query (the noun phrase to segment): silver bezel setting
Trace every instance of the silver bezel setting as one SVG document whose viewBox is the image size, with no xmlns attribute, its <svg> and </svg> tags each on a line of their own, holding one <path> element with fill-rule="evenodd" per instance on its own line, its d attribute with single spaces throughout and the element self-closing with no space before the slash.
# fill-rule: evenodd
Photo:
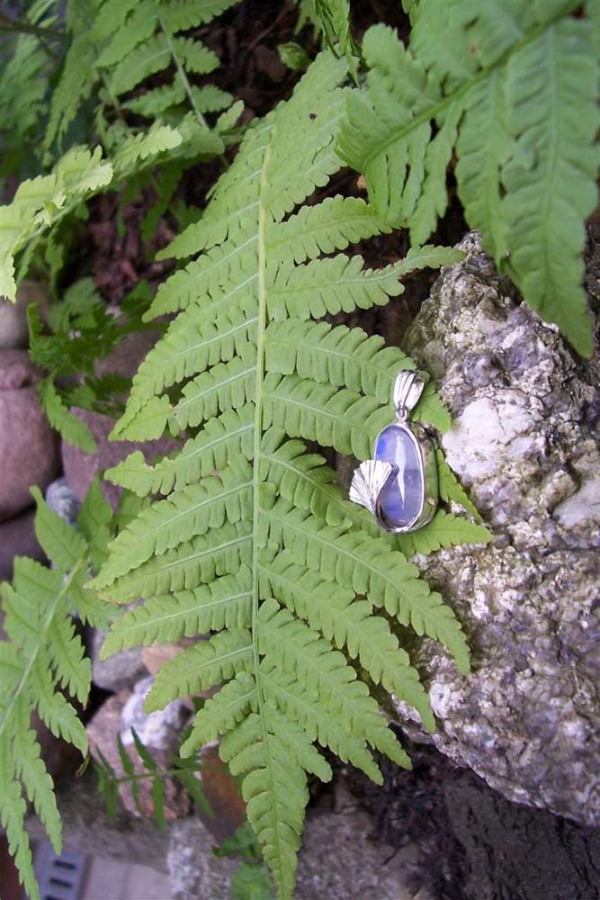
<svg viewBox="0 0 600 900">
<path fill-rule="evenodd" d="M 401 526 L 395 525 L 386 520 L 380 507 L 380 497 L 389 480 L 396 477 L 397 468 L 389 462 L 375 459 L 367 460 L 361 464 L 355 472 L 349 494 L 350 500 L 364 506 L 373 514 L 380 529 L 386 533 L 402 534 L 422 528 L 431 521 L 436 511 L 438 503 L 438 476 L 434 445 L 422 426 L 409 420 L 410 411 L 416 406 L 424 387 L 424 382 L 416 372 L 403 370 L 397 375 L 392 394 L 392 399 L 396 412 L 396 422 L 390 424 L 407 434 L 417 451 L 417 457 L 420 461 L 423 490 L 418 514 L 409 522 Z M 385 429 L 381 430 L 375 441 L 374 454 L 380 437 Z"/>
</svg>

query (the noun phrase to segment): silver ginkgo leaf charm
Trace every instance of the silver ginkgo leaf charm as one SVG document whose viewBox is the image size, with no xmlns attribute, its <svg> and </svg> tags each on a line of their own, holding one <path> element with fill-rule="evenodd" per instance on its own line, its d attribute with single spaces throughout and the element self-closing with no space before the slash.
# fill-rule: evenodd
<svg viewBox="0 0 600 900">
<path fill-rule="evenodd" d="M 421 528 L 431 520 L 437 507 L 438 481 L 434 447 L 421 425 L 409 423 L 409 414 L 419 400 L 425 383 L 415 372 L 401 371 L 396 379 L 392 395 L 397 421 L 385 427 L 375 439 L 374 458 L 363 462 L 355 472 L 349 492 L 350 500 L 367 508 L 373 514 L 381 530 L 396 533 L 403 533 Z"/>
<path fill-rule="evenodd" d="M 363 506 L 374 514 L 375 512 L 377 499 L 381 491 L 390 477 L 395 472 L 395 468 L 391 463 L 378 460 L 369 459 L 363 462 L 356 470 L 353 477 L 349 493 L 349 500 Z"/>
</svg>

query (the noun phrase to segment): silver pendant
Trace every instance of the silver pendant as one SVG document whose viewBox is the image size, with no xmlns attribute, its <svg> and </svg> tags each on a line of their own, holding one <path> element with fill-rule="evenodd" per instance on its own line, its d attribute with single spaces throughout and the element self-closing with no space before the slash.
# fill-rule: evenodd
<svg viewBox="0 0 600 900">
<path fill-rule="evenodd" d="M 433 444 L 419 424 L 409 422 L 409 414 L 418 402 L 424 387 L 424 382 L 414 371 L 401 371 L 396 378 L 392 395 L 397 421 L 385 427 L 376 438 L 373 459 L 366 460 L 355 471 L 349 493 L 350 500 L 367 508 L 374 516 L 379 527 L 386 532 L 403 533 L 421 528 L 431 520 L 437 508 L 438 496 L 438 475 Z"/>
</svg>

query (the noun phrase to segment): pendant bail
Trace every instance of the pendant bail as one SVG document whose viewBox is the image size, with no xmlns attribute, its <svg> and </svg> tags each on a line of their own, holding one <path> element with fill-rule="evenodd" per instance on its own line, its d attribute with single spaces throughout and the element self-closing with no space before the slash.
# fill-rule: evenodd
<svg viewBox="0 0 600 900">
<path fill-rule="evenodd" d="M 396 413 L 397 419 L 402 422 L 407 420 L 412 409 L 414 409 L 420 398 L 424 388 L 424 381 L 416 372 L 407 370 L 401 370 L 396 378 L 392 394 L 392 400 Z"/>
</svg>

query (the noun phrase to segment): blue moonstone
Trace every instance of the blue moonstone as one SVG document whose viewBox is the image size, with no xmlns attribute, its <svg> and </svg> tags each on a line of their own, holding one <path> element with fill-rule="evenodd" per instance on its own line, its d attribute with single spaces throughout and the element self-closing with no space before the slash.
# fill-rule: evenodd
<svg viewBox="0 0 600 900">
<path fill-rule="evenodd" d="M 410 526 L 421 513 L 424 495 L 424 478 L 421 460 L 420 450 L 412 433 L 404 425 L 392 424 L 382 430 L 376 441 L 374 459 L 392 463 L 397 469 L 396 477 L 390 479 L 379 495 L 378 507 L 382 519 L 388 528 L 399 528 Z"/>
</svg>

